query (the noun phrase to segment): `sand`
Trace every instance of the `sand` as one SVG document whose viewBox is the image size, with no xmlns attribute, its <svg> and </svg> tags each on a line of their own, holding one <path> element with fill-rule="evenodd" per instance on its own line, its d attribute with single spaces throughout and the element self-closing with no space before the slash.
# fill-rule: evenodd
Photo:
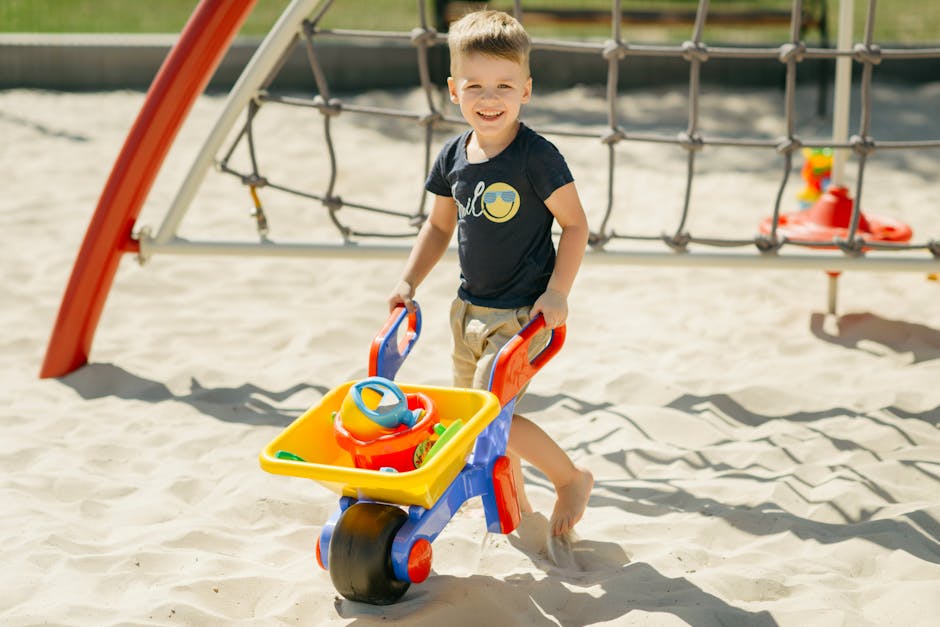
<svg viewBox="0 0 940 627">
<path fill-rule="evenodd" d="M 146 267 L 124 258 L 102 317 L 89 365 L 61 379 L 39 380 L 39 367 L 72 263 L 105 180 L 144 95 L 138 92 L 76 93 L 0 91 L 0 169 L 6 174 L 0 201 L 0 324 L 0 390 L 0 500 L 0 623 L 7 625 L 480 625 L 930 625 L 940 617 L 940 285 L 920 273 L 846 272 L 840 279 L 839 312 L 826 315 L 826 276 L 820 271 L 643 267 L 587 263 L 572 293 L 567 346 L 534 380 L 522 408 L 596 477 L 596 486 L 569 553 L 552 556 L 544 534 L 553 494 L 544 476 L 526 467 L 528 493 L 537 509 L 512 535 L 486 534 L 478 499 L 465 505 L 434 544 L 433 573 L 395 605 L 379 608 L 342 599 L 312 557 L 318 532 L 337 504 L 335 495 L 314 481 L 265 473 L 256 459 L 262 447 L 332 387 L 365 376 L 369 343 L 385 318 L 384 300 L 404 261 L 156 256 Z M 781 175 L 778 156 L 725 149 L 699 165 L 692 228 L 749 236 L 769 210 Z M 420 147 L 391 122 L 371 121 L 339 129 L 340 193 L 410 210 L 420 187 Z M 616 227 L 657 229 L 673 224 L 684 188 L 684 154 L 676 148 L 638 145 L 625 149 L 618 173 Z M 908 220 L 923 239 L 940 235 L 937 198 L 940 151 L 882 153 L 866 172 L 865 207 Z M 418 292 L 426 320 L 421 339 L 397 378 L 414 384 L 449 385 L 448 307 L 455 288 L 455 262 L 442 261 Z M 315 113 L 290 111 L 266 117 L 265 128 L 283 154 L 265 162 L 314 189 L 322 188 L 321 125 Z M 877 93 L 876 136 L 895 139 L 936 138 L 940 85 L 886 87 Z M 780 91 L 740 90 L 722 95 L 711 89 L 702 108 L 704 128 L 779 135 Z M 213 175 L 184 225 L 184 233 L 251 236 L 250 198 L 232 179 Z M 201 97 L 148 201 L 141 220 L 155 227 L 221 97 Z M 274 238 L 337 241 L 320 209 L 264 191 Z M 622 110 L 639 130 L 682 130 L 685 113 L 684 89 L 627 93 Z M 604 149 L 592 141 L 559 138 L 595 225 L 606 200 Z M 575 88 L 543 97 L 530 119 L 593 128 L 604 121 L 599 89 Z M 811 116 L 814 90 L 801 91 L 803 132 L 825 135 L 828 122 Z M 364 100 L 421 99 L 410 94 L 358 94 Z M 787 189 L 785 208 L 795 209 L 798 180 Z"/>
</svg>

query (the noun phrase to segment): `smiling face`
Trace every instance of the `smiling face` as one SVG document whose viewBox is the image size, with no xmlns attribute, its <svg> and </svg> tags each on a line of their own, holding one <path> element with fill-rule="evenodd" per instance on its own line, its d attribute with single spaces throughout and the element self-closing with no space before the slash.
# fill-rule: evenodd
<svg viewBox="0 0 940 627">
<path fill-rule="evenodd" d="M 530 100 L 532 81 L 525 66 L 510 59 L 475 53 L 464 56 L 455 64 L 453 76 L 448 78 L 448 86 L 452 102 L 459 105 L 462 114 L 482 141 L 498 141 L 515 136 L 521 106 Z"/>
</svg>

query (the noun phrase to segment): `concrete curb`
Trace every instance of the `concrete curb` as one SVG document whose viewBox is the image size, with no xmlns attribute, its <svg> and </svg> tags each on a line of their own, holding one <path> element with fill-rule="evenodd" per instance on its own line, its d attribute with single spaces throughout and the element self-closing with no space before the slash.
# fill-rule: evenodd
<svg viewBox="0 0 940 627">
<path fill-rule="evenodd" d="M 177 37 L 173 35 L 132 35 L 22 34 L 0 34 L 0 88 L 33 88 L 67 90 L 147 89 Z M 360 45 L 328 44 L 319 49 L 333 89 L 383 88 L 416 84 L 418 79 L 414 48 L 410 46 L 369 47 Z M 233 43 L 210 82 L 210 90 L 227 90 L 232 86 L 258 46 L 261 40 L 240 38 Z M 298 46 L 288 57 L 275 85 L 295 89 L 311 89 L 314 85 L 312 73 L 302 46 Z"/>
<path fill-rule="evenodd" d="M 176 35 L 58 34 L 9 33 L 0 35 L 0 88 L 32 88 L 77 91 L 86 90 L 147 89 L 168 52 L 176 40 Z M 317 44 L 317 50 L 333 90 L 342 91 L 412 87 L 419 85 L 415 48 L 409 44 L 328 41 Z M 606 80 L 606 62 L 598 55 L 535 51 L 532 56 L 533 71 L 541 87 L 569 87 L 575 84 L 603 84 Z M 712 60 L 703 65 L 702 78 L 703 82 L 747 86 L 782 85 L 784 67 L 779 62 L 763 60 Z M 668 84 L 682 84 L 688 82 L 688 64 L 682 60 L 647 57 L 633 57 L 622 62 L 619 86 L 623 89 Z M 232 45 L 210 83 L 209 90 L 229 90 L 261 40 L 238 38 Z M 940 80 L 940 64 L 934 59 L 882 63 L 876 70 L 877 78 L 921 82 Z M 288 57 L 273 87 L 293 90 L 312 91 L 315 86 L 303 46 L 299 45 Z M 447 73 L 446 50 L 440 47 L 430 50 L 432 80 L 442 83 Z M 800 81 L 815 84 L 827 63 L 822 61 L 805 61 L 799 72 Z"/>
</svg>

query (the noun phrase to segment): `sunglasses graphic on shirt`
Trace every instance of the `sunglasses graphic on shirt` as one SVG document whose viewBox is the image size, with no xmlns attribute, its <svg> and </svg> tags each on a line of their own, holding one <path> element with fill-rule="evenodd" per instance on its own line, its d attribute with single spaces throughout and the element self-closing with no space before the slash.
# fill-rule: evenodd
<svg viewBox="0 0 940 627">
<path fill-rule="evenodd" d="M 485 203 L 490 204 L 496 202 L 497 198 L 501 197 L 504 202 L 509 203 L 513 203 L 516 198 L 516 192 L 511 190 L 504 191 L 494 191 L 483 193 L 483 199 Z"/>
</svg>

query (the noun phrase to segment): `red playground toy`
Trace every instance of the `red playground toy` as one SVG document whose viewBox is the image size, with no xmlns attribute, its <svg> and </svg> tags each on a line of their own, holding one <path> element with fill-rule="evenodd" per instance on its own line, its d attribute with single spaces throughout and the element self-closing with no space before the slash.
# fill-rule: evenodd
<svg viewBox="0 0 940 627">
<path fill-rule="evenodd" d="M 800 174 L 806 185 L 797 197 L 801 211 L 779 215 L 775 226 L 772 217 L 765 218 L 759 225 L 760 232 L 766 235 L 775 232 L 795 243 L 832 243 L 832 248 L 837 248 L 839 239 L 847 243 L 851 234 L 867 242 L 908 242 L 912 236 L 912 230 L 907 224 L 889 217 L 859 213 L 854 234 L 850 232 L 854 203 L 845 187 L 831 184 L 832 150 L 827 148 L 821 149 L 803 148 L 803 154 L 805 161 Z"/>
</svg>

